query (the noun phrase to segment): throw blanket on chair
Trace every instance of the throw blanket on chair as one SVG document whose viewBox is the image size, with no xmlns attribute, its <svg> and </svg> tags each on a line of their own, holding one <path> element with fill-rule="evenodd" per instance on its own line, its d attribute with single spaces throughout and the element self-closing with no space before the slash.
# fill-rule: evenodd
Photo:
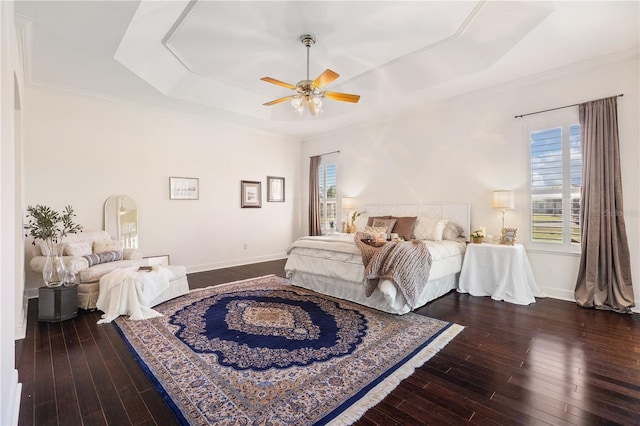
<svg viewBox="0 0 640 426">
<path fill-rule="evenodd" d="M 432 263 L 432 257 L 424 241 L 417 240 L 394 242 L 389 242 L 378 248 L 369 245 L 361 240 L 368 235 L 358 232 L 355 236 L 355 243 L 361 250 L 364 267 L 365 289 L 367 297 L 371 295 L 377 287 L 380 279 L 389 279 L 401 291 L 411 308 L 416 308 L 418 297 L 422 292 L 428 280 Z"/>
</svg>

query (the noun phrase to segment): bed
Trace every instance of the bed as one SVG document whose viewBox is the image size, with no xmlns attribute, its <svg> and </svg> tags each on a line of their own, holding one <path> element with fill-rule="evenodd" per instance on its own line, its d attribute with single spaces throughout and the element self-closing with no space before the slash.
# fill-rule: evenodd
<svg viewBox="0 0 640 426">
<path fill-rule="evenodd" d="M 364 290 L 364 268 L 361 252 L 354 241 L 354 234 L 335 234 L 315 237 L 301 237 L 287 249 L 288 257 L 285 267 L 285 271 L 292 284 L 334 297 L 348 300 L 393 314 L 404 314 L 413 310 L 403 295 L 391 281 L 381 280 L 373 294 L 367 297 Z M 456 225 L 461 234 L 458 238 L 439 241 L 431 240 L 424 240 L 431 254 L 433 260 L 427 284 L 419 295 L 417 306 L 421 306 L 457 288 L 458 279 L 466 246 L 470 233 L 470 203 L 431 203 L 429 204 L 372 204 L 366 205 L 362 220 L 366 222 L 366 217 L 390 216 L 399 217 L 414 217 L 436 220 L 442 219 Z"/>
</svg>

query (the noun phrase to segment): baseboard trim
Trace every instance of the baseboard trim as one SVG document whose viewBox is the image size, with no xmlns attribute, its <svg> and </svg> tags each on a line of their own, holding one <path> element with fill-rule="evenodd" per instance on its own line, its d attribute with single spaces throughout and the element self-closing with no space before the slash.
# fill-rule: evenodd
<svg viewBox="0 0 640 426">
<path fill-rule="evenodd" d="M 228 261 L 209 264 L 187 266 L 187 273 L 194 273 L 226 268 L 246 265 L 270 261 L 279 260 L 286 258 L 286 255 L 282 254 L 273 254 L 271 255 L 259 256 L 251 258 L 239 259 Z"/>
<path fill-rule="evenodd" d="M 541 288 L 542 292 L 548 297 L 561 300 L 568 301 L 576 303 L 575 296 L 573 291 L 553 289 L 551 288 Z M 640 313 L 640 301 L 635 299 L 635 305 L 637 305 L 630 310 L 634 313 Z"/>
<path fill-rule="evenodd" d="M 22 316 L 22 321 L 16 325 L 15 333 L 14 335 L 15 340 L 23 339 L 26 337 L 27 323 L 28 303 L 28 299 L 25 292 L 23 297 Z"/>
<path fill-rule="evenodd" d="M 18 382 L 18 373 L 17 369 L 14 369 L 11 374 L 11 381 L 10 385 L 11 387 L 10 391 L 6 396 L 8 399 L 8 403 L 6 406 L 10 412 L 3 413 L 7 416 L 4 418 L 0 419 L 0 424 L 13 425 L 17 425 L 18 423 L 22 388 L 22 384 Z"/>
<path fill-rule="evenodd" d="M 547 287 L 540 287 L 541 290 L 545 296 L 556 299 L 575 302 L 575 299 L 573 291 L 564 290 L 551 288 Z"/>
</svg>

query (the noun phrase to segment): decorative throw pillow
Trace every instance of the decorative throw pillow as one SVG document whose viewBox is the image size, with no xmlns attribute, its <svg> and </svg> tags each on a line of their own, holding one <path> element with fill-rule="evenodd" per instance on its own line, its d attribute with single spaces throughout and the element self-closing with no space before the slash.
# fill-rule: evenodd
<svg viewBox="0 0 640 426">
<path fill-rule="evenodd" d="M 39 256 L 43 256 L 44 254 L 39 243 L 38 245 L 37 243 L 32 245 L 32 256 L 35 257 Z"/>
<path fill-rule="evenodd" d="M 414 235 L 416 239 L 423 240 L 428 240 L 441 241 L 443 238 L 443 233 L 447 223 L 448 223 L 448 219 L 433 219 L 425 217 L 418 217 L 416 223 L 414 231 Z"/>
<path fill-rule="evenodd" d="M 387 216 L 374 216 L 368 217 L 366 226 L 374 226 L 372 222 L 376 219 L 389 219 L 392 217 L 389 215 L 385 215 Z"/>
<path fill-rule="evenodd" d="M 381 219 L 377 218 L 373 220 L 373 227 L 385 227 L 386 229 L 385 233 L 391 233 L 396 221 L 395 219 Z"/>
<path fill-rule="evenodd" d="M 98 264 L 122 260 L 122 251 L 109 251 L 105 252 L 102 252 L 94 254 L 90 254 L 83 256 L 87 261 L 89 267 Z"/>
<path fill-rule="evenodd" d="M 396 222 L 393 228 L 392 232 L 397 234 L 405 240 L 409 240 L 413 237 L 413 232 L 417 218 L 418 217 L 398 217 L 392 216 L 392 218 L 396 220 Z"/>
<path fill-rule="evenodd" d="M 443 240 L 455 240 L 459 237 L 463 235 L 464 230 L 461 226 L 454 222 L 449 221 L 446 225 L 443 234 Z"/>
<path fill-rule="evenodd" d="M 387 228 L 385 227 L 380 227 L 366 226 L 363 232 L 368 236 L 373 239 L 376 239 L 385 238 L 387 231 L 386 233 Z"/>
<path fill-rule="evenodd" d="M 66 243 L 64 250 L 64 255 L 71 256 L 83 256 L 87 255 L 92 254 L 92 243 L 89 241 L 81 241 L 77 242 Z"/>
<path fill-rule="evenodd" d="M 95 254 L 112 251 L 118 251 L 122 252 L 123 248 L 121 241 L 109 240 L 100 240 L 93 242 L 93 253 Z"/>
<path fill-rule="evenodd" d="M 49 252 L 49 247 L 48 247 L 46 242 L 43 241 L 38 244 L 39 249 L 40 247 L 40 252 L 42 256 L 47 256 Z M 60 254 L 64 255 L 65 248 L 67 243 L 57 243 L 58 250 L 60 250 Z M 56 244 L 55 242 L 54 245 Z"/>
</svg>

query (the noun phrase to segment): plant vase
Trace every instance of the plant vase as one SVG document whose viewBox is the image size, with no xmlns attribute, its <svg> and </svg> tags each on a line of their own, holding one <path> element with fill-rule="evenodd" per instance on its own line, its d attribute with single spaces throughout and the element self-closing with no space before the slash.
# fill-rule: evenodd
<svg viewBox="0 0 640 426">
<path fill-rule="evenodd" d="M 483 243 L 484 237 L 472 237 L 472 242 L 476 244 L 481 244 Z"/>
<path fill-rule="evenodd" d="M 46 252 L 46 259 L 42 274 L 45 286 L 50 287 L 57 287 L 63 284 L 63 280 L 66 274 L 66 269 L 62 257 L 62 245 L 47 241 L 47 243 L 43 245 L 43 248 Z"/>
</svg>

